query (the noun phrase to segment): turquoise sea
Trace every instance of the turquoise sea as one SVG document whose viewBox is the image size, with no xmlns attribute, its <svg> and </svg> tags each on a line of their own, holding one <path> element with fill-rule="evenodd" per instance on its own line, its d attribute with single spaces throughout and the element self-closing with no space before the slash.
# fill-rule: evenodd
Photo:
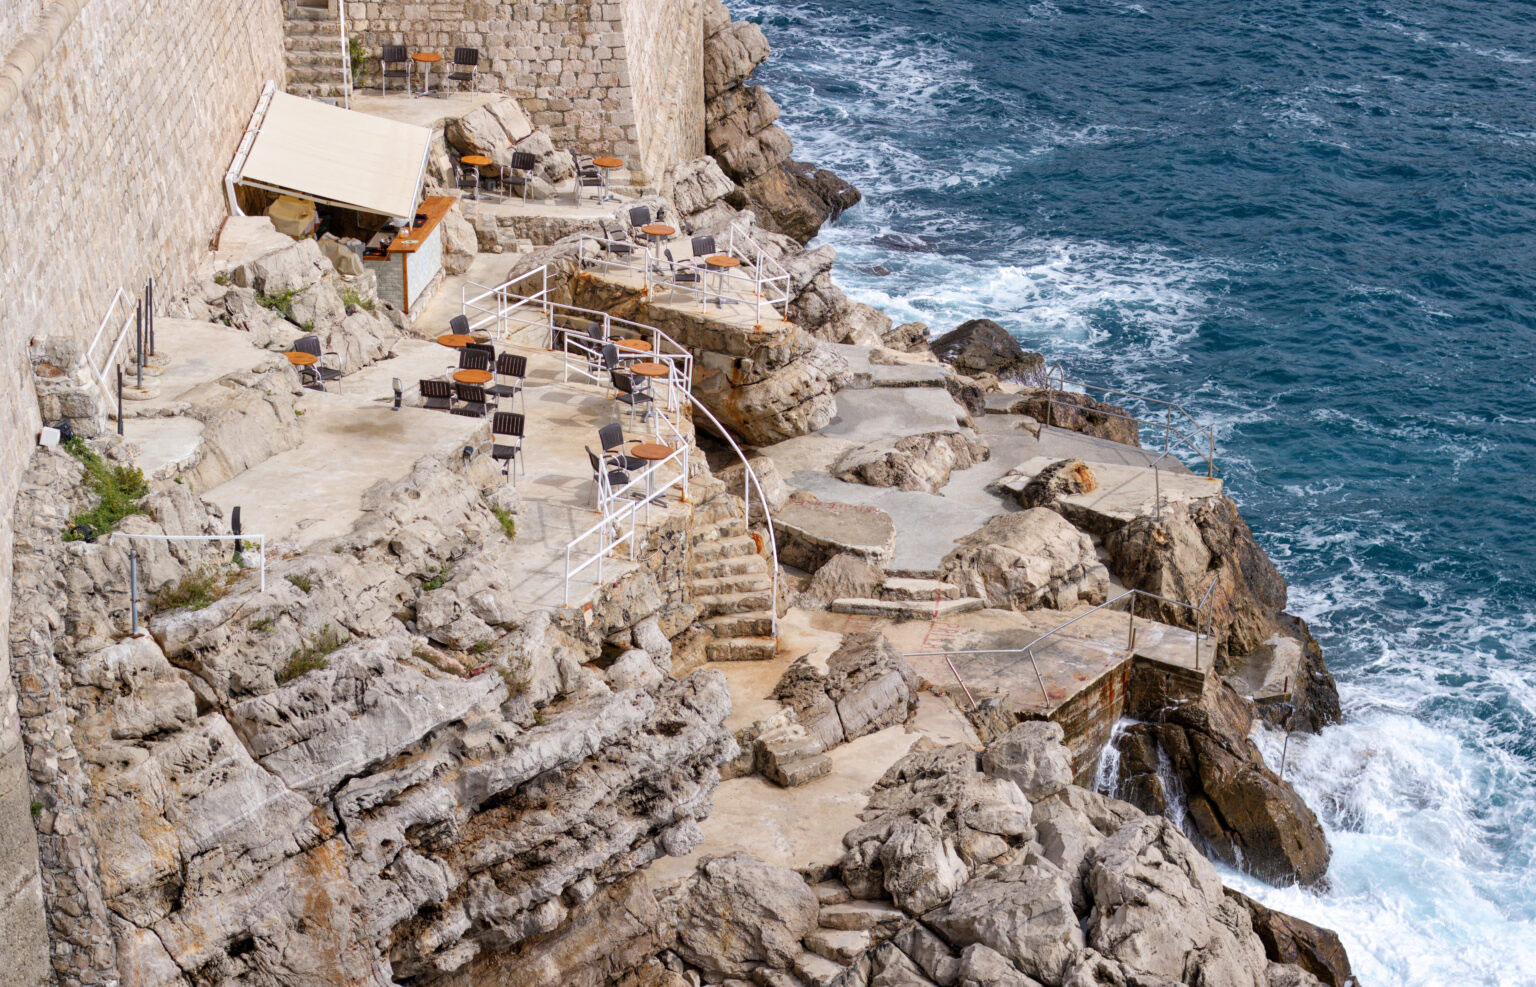
<svg viewBox="0 0 1536 987">
<path fill-rule="evenodd" d="M 1291 585 L 1291 609 L 1310 620 L 1341 686 L 1348 723 L 1290 744 L 1288 772 L 1323 819 L 1335 852 L 1328 893 L 1271 889 L 1234 873 L 1228 879 L 1272 904 L 1341 931 L 1364 984 L 1536 984 L 1536 300 L 1536 4 L 1491 0 L 1422 3 L 1178 0 L 1030 3 L 1019 0 L 729 0 L 735 14 L 761 23 L 776 53 L 757 75 L 779 102 L 798 154 L 854 181 L 869 199 L 821 236 L 839 250 L 837 277 L 854 297 L 943 332 L 969 317 L 992 317 L 1076 376 L 1175 399 L 1218 427 L 1220 461 L 1231 492 Z M 1280 737 L 1264 734 L 1259 741 L 1278 761 Z"/>
</svg>

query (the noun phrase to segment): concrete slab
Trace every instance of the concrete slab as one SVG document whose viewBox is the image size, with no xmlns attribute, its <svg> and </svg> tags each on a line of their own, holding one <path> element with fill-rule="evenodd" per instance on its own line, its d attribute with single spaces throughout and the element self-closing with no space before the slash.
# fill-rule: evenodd
<svg viewBox="0 0 1536 987">
<path fill-rule="evenodd" d="M 1095 490 L 1062 498 L 1062 503 L 1072 509 L 1102 518 L 1107 524 L 1118 524 L 1153 513 L 1159 496 L 1163 505 L 1207 499 L 1223 494 L 1222 479 L 1198 476 L 1185 470 L 1152 470 L 1143 466 L 1094 463 L 1092 468 L 1099 485 Z M 1022 477 L 1032 477 L 1059 459 L 1039 455 L 1017 466 Z"/>
<path fill-rule="evenodd" d="M 875 387 L 943 387 L 946 379 L 945 368 L 935 363 L 928 363 L 915 360 L 909 363 L 891 364 L 874 363 L 871 359 L 872 347 L 849 344 L 827 344 L 847 362 L 853 375 L 853 388 L 864 389 Z"/>
<path fill-rule="evenodd" d="M 189 391 L 231 373 L 248 371 L 281 358 L 275 353 L 255 346 L 249 333 L 213 323 L 163 318 L 156 319 L 156 350 L 167 358 L 161 374 L 153 380 L 158 389 L 152 398 L 140 401 L 125 402 L 127 415 L 141 417 L 161 414 L 184 400 Z M 294 338 L 302 334 L 295 329 Z"/>
<path fill-rule="evenodd" d="M 133 418 L 131 429 L 131 442 L 138 448 L 137 464 L 149 479 L 167 479 L 196 462 L 204 427 L 203 423 L 191 417 Z"/>
<path fill-rule="evenodd" d="M 504 98 L 505 94 L 489 92 L 451 93 L 421 97 L 408 96 L 403 92 L 392 92 L 388 94 L 373 92 L 353 92 L 350 109 L 403 123 L 430 128 L 441 128 L 448 119 L 463 116 L 480 106 Z"/>
</svg>

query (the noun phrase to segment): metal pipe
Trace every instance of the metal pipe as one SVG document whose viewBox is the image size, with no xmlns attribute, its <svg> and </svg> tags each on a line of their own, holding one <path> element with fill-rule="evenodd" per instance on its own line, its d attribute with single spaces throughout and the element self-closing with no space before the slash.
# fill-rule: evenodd
<svg viewBox="0 0 1536 987">
<path fill-rule="evenodd" d="M 119 436 L 124 436 L 123 407 L 123 398 L 122 394 L 123 384 L 123 378 L 122 369 L 119 365 L 116 369 L 117 398 L 116 421 L 117 432 Z"/>
<path fill-rule="evenodd" d="M 970 691 L 952 662 L 947 655 L 945 660 L 955 678 L 960 685 L 966 696 L 971 709 L 974 711 L 977 705 Z"/>
<path fill-rule="evenodd" d="M 142 390 L 143 386 L 143 370 L 145 337 L 144 314 L 144 305 L 141 299 L 136 308 L 136 352 L 135 356 L 136 374 L 136 387 Z"/>
<path fill-rule="evenodd" d="M 1049 705 L 1050 699 L 1050 695 L 1031 650 L 1026 653 L 1034 670 L 1041 689 L 1044 703 Z"/>
<path fill-rule="evenodd" d="M 136 548 L 130 547 L 129 559 L 130 563 L 130 599 L 131 621 L 131 634 L 137 638 L 139 632 L 138 615 L 138 590 L 137 583 L 138 561 Z"/>
</svg>

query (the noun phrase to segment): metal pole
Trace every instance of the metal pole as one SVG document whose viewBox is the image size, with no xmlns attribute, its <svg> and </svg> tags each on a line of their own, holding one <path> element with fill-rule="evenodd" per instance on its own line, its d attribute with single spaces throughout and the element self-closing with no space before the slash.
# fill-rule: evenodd
<svg viewBox="0 0 1536 987">
<path fill-rule="evenodd" d="M 131 634 L 136 637 L 139 632 L 138 611 L 137 575 L 138 563 L 136 549 L 130 547 L 130 597 L 131 619 Z"/>
<path fill-rule="evenodd" d="M 156 353 L 154 326 L 154 280 L 152 276 L 147 282 L 146 291 L 146 311 L 148 352 L 152 355 Z"/>
<path fill-rule="evenodd" d="M 136 386 L 142 390 L 143 384 L 144 344 L 145 340 L 144 329 L 144 304 L 142 300 L 137 304 L 136 313 Z"/>
<path fill-rule="evenodd" d="M 1291 731 L 1290 729 L 1291 717 L 1288 716 L 1286 722 L 1287 724 L 1285 737 L 1282 752 L 1282 760 L 1279 774 L 1282 781 L 1284 780 L 1285 773 L 1288 754 L 1288 744 Z M 1288 697 L 1289 695 L 1289 681 L 1288 677 L 1284 681 L 1283 689 Z"/>
<path fill-rule="evenodd" d="M 124 435 L 123 408 L 123 398 L 122 394 L 123 384 L 123 378 L 122 369 L 119 365 L 116 369 L 117 399 L 117 411 L 116 415 L 117 423 L 117 432 L 120 436 Z"/>
<path fill-rule="evenodd" d="M 1037 677 L 1038 682 L 1042 691 L 1043 701 L 1048 705 L 1050 701 L 1050 696 L 1046 687 L 1031 649 L 1025 652 L 1031 663 Z"/>
<path fill-rule="evenodd" d="M 1127 650 L 1132 650 L 1134 643 L 1134 607 L 1136 598 L 1133 591 L 1129 598 L 1128 609 L 1128 627 Z"/>
<path fill-rule="evenodd" d="M 1160 469 L 1155 462 L 1153 467 L 1154 471 L 1155 494 L 1154 509 L 1154 519 L 1160 519 L 1160 503 L 1161 499 L 1160 490 Z"/>
</svg>

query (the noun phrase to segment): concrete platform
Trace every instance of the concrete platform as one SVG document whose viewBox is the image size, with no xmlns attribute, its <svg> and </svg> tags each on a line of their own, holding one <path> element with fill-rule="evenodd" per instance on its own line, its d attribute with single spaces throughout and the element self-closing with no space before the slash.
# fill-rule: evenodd
<svg viewBox="0 0 1536 987">
<path fill-rule="evenodd" d="M 847 362 L 853 375 L 852 387 L 860 389 L 875 387 L 932 387 L 943 388 L 947 376 L 944 368 L 938 364 L 915 360 L 906 363 L 886 364 L 871 362 L 871 347 L 849 344 L 826 344 Z M 1017 400 L 1010 395 L 1010 400 Z"/>
<path fill-rule="evenodd" d="M 352 110 L 426 128 L 440 128 L 448 119 L 464 116 L 480 106 L 503 98 L 505 94 L 493 92 L 447 93 L 421 97 L 408 96 L 392 87 L 388 95 L 375 91 L 354 91 L 351 100 Z M 433 68 L 433 84 L 437 81 L 438 66 Z"/>
<path fill-rule="evenodd" d="M 1096 463 L 1091 465 L 1099 486 L 1095 490 L 1062 498 L 1062 503 L 1074 510 L 1098 517 L 1104 524 L 1117 525 L 1153 513 L 1159 496 L 1163 505 L 1208 499 L 1222 495 L 1224 485 L 1222 479 L 1195 475 L 1186 469 L 1165 470 L 1160 467 L 1171 460 L 1163 460 L 1156 474 L 1145 466 Z M 1049 456 L 1035 456 L 1019 466 L 1022 475 L 1033 476 L 1060 458 Z"/>
</svg>

